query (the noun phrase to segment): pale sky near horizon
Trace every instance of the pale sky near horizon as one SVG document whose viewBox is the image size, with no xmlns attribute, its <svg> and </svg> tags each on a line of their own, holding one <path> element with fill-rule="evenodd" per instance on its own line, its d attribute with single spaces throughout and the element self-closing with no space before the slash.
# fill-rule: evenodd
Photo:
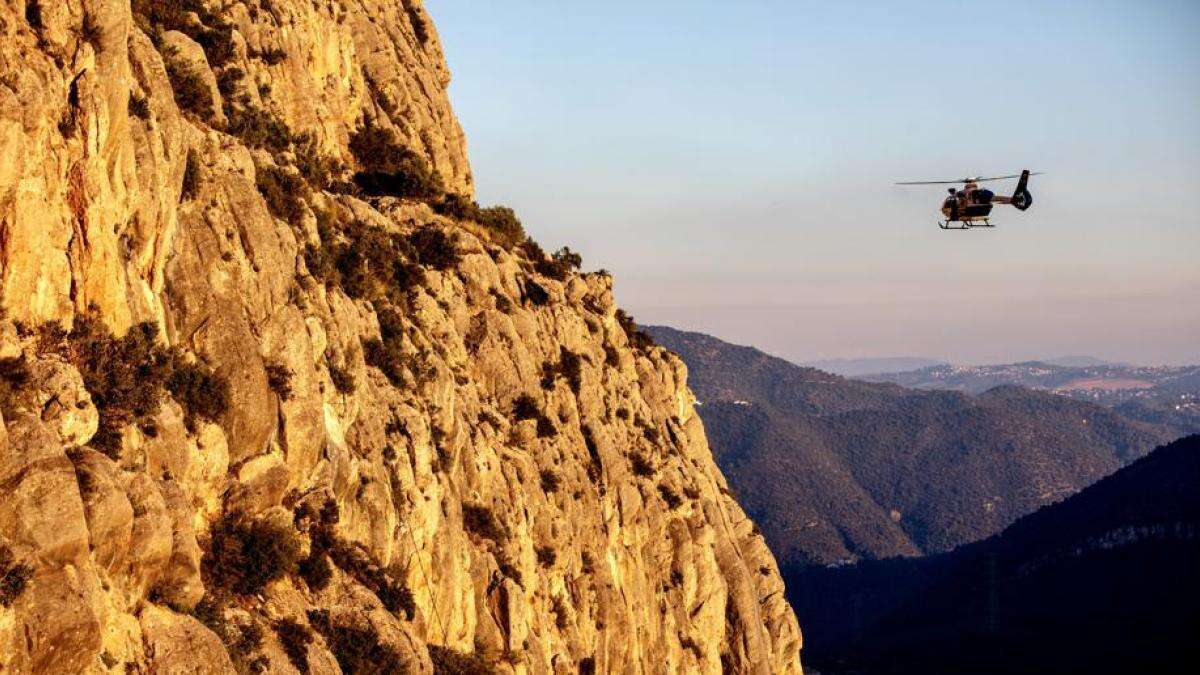
<svg viewBox="0 0 1200 675">
<path fill-rule="evenodd" d="M 698 330 L 799 361 L 827 358 L 920 355 L 967 363 L 990 363 L 1078 354 L 1139 363 L 1200 363 L 1200 3 L 1195 2 L 821 3 L 772 1 L 607 2 L 427 0 L 454 75 L 450 96 L 467 135 L 480 202 L 513 205 L 531 234 L 549 249 L 566 244 L 583 254 L 586 267 L 613 271 L 618 301 L 641 321 Z M 1011 173 L 1027 167 L 1048 172 L 1031 183 L 1035 206 L 1025 213 L 998 206 L 995 230 L 943 232 L 935 226 L 944 187 L 895 187 L 893 181 Z M 1012 181 L 991 186 L 1001 194 Z"/>
</svg>

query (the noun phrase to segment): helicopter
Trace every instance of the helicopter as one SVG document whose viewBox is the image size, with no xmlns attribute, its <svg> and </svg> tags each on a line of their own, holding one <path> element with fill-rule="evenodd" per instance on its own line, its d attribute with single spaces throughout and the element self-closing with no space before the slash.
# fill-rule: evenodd
<svg viewBox="0 0 1200 675">
<path fill-rule="evenodd" d="M 979 227 L 995 227 L 990 221 L 990 216 L 993 206 L 999 204 L 1010 204 L 1020 211 L 1025 211 L 1032 205 L 1033 199 L 1027 187 L 1030 176 L 1041 174 L 1027 169 L 1018 174 L 992 177 L 971 177 L 946 181 L 916 181 L 895 183 L 899 185 L 929 185 L 964 184 L 960 190 L 953 187 L 947 189 L 950 195 L 942 204 L 941 211 L 947 220 L 938 222 L 939 228 L 947 230 L 963 230 Z M 979 182 L 1010 179 L 1019 178 L 1016 188 L 1011 197 L 998 196 L 988 189 L 979 187 Z"/>
</svg>

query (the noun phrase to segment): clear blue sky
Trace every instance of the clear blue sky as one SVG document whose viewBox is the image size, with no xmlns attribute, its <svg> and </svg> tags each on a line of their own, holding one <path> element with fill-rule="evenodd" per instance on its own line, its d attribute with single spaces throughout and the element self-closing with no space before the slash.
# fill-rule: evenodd
<svg viewBox="0 0 1200 675">
<path fill-rule="evenodd" d="M 452 99 L 467 134 L 480 202 L 511 204 L 546 248 L 567 244 L 584 254 L 585 266 L 613 271 L 619 301 L 641 321 L 701 330 L 795 359 L 922 354 L 965 362 L 993 362 L 1081 353 L 1145 363 L 1200 362 L 1200 2 L 821 3 L 773 1 L 604 2 L 428 0 L 453 72 Z M 1029 212 L 998 211 L 995 231 L 942 232 L 934 223 L 943 193 L 939 187 L 895 188 L 893 181 L 1013 172 L 1026 167 L 1049 172 L 1032 184 L 1036 204 Z"/>
</svg>

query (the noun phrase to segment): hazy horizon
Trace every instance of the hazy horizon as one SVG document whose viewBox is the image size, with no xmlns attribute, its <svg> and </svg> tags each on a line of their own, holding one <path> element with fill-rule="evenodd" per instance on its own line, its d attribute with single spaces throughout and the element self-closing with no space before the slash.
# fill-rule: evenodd
<svg viewBox="0 0 1200 675">
<path fill-rule="evenodd" d="M 480 202 L 512 205 L 545 248 L 569 245 L 584 255 L 585 267 L 612 270 L 619 302 L 641 321 L 708 333 L 796 361 L 923 355 L 964 363 L 999 363 L 1077 354 L 1141 364 L 1200 363 L 1200 230 L 1189 204 L 1200 183 L 1200 9 L 1188 2 L 1017 3 L 998 14 L 947 2 L 909 3 L 901 13 L 883 3 L 823 4 L 784 2 L 613 2 L 582 7 L 574 3 L 431 1 L 427 5 L 443 37 L 452 74 L 451 97 L 467 135 Z M 1026 167 L 1048 172 L 1033 181 L 1034 207 L 1024 214 L 998 206 L 994 231 L 944 232 L 935 227 L 941 187 L 893 187 L 892 182 L 1014 172 Z"/>
</svg>

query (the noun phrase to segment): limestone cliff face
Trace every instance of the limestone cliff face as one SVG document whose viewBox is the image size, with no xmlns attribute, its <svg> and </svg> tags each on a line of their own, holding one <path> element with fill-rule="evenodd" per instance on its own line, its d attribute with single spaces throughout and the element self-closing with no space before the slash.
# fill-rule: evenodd
<svg viewBox="0 0 1200 675">
<path fill-rule="evenodd" d="M 472 184 L 463 135 L 445 97 L 449 77 L 430 18 L 416 0 L 68 1 L 3 0 L 0 17 L 0 487 L 0 672 L 394 672 L 799 672 L 800 635 L 773 558 L 712 461 L 680 360 L 643 340 L 613 305 L 610 277 L 555 268 L 535 247 L 515 245 L 460 211 L 349 185 L 379 149 L 355 146 L 356 133 L 375 128 L 439 178 L 441 191 L 470 197 Z M 169 362 L 177 370 L 160 402 L 139 399 Z M 393 259 L 406 261 L 388 279 L 371 277 Z"/>
</svg>

